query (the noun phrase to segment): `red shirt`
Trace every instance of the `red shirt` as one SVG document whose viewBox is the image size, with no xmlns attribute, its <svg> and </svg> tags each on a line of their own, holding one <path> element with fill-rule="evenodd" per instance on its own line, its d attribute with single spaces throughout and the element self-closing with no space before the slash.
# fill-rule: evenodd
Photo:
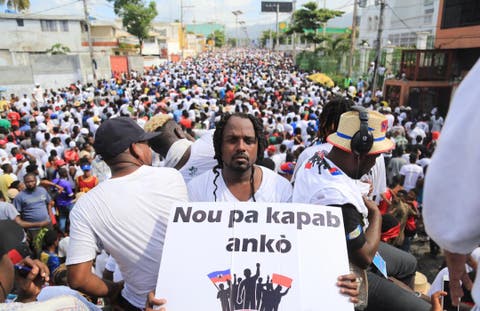
<svg viewBox="0 0 480 311">
<path fill-rule="evenodd" d="M 96 177 L 95 176 L 91 176 L 86 179 L 85 180 L 83 176 L 79 176 L 77 179 L 77 184 L 80 192 L 84 192 L 85 193 L 87 192 L 96 186 L 98 182 Z"/>
<path fill-rule="evenodd" d="M 189 129 L 193 128 L 192 127 L 192 120 L 191 120 L 188 118 L 181 117 L 180 121 L 179 119 L 179 124 L 181 124 L 184 128 Z"/>
<path fill-rule="evenodd" d="M 20 114 L 18 112 L 12 111 L 9 113 L 8 113 L 7 117 L 10 121 L 12 126 L 19 126 Z"/>
</svg>

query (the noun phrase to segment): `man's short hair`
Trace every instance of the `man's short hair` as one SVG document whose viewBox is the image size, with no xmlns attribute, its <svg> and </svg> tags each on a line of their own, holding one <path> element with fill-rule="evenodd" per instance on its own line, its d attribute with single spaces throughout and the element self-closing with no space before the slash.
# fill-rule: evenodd
<svg viewBox="0 0 480 311">
<path fill-rule="evenodd" d="M 154 132 L 163 127 L 168 121 L 173 120 L 171 116 L 166 114 L 159 114 L 154 116 L 148 120 L 144 126 L 144 130 L 147 132 Z"/>
</svg>

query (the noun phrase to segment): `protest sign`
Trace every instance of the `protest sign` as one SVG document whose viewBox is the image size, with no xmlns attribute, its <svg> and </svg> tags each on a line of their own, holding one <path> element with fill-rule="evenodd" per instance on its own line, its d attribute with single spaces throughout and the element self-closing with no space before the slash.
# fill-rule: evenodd
<svg viewBox="0 0 480 311">
<path fill-rule="evenodd" d="M 195 310 L 217 310 L 222 311 L 245 310 L 354 310 L 348 297 L 341 295 L 336 283 L 338 276 L 349 273 L 348 260 L 341 208 L 315 205 L 283 203 L 274 204 L 243 202 L 224 202 L 220 203 L 184 203 L 173 208 L 170 216 L 156 290 L 157 297 L 167 299 L 167 310 L 172 311 Z"/>
</svg>

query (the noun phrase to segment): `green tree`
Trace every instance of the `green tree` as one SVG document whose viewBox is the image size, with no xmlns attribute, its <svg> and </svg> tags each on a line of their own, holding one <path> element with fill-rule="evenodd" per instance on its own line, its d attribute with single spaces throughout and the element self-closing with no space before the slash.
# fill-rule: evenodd
<svg viewBox="0 0 480 311">
<path fill-rule="evenodd" d="M 266 31 L 262 31 L 260 38 L 260 43 L 262 47 L 267 47 L 267 43 L 270 38 L 273 40 L 273 44 L 275 44 L 276 40 L 276 32 L 271 30 L 264 30 Z"/>
<path fill-rule="evenodd" d="M 225 45 L 225 32 L 221 30 L 215 30 L 213 33 L 208 35 L 207 38 L 207 42 L 210 40 L 214 40 L 215 44 L 215 47 L 221 47 Z"/>
<path fill-rule="evenodd" d="M 126 4 L 134 4 L 139 5 L 137 4 L 142 4 L 142 0 L 106 0 L 109 2 L 113 2 L 114 6 L 114 13 L 118 15 L 119 16 L 121 16 L 121 12 L 122 12 Z"/>
<path fill-rule="evenodd" d="M 151 23 L 158 13 L 157 14 L 156 6 L 154 1 L 152 1 L 147 5 L 142 1 L 135 1 L 118 1 L 121 2 L 128 2 L 123 5 L 119 11 L 119 14 L 122 18 L 122 23 L 128 32 L 138 38 L 140 47 L 139 52 L 140 56 L 142 53 L 143 43 L 145 39 L 149 37 L 149 31 L 151 27 Z"/>
<path fill-rule="evenodd" d="M 323 51 L 324 55 L 329 56 L 342 56 L 350 50 L 351 38 L 351 34 L 335 36 L 327 36 L 323 39 L 326 43 L 325 46 L 321 46 L 316 49 L 319 51 Z"/>
<path fill-rule="evenodd" d="M 260 44 L 262 47 L 266 47 L 268 40 L 272 39 L 273 41 L 273 48 L 275 48 L 277 39 L 277 34 L 275 31 L 271 30 L 266 30 L 261 33 L 260 40 Z M 279 33 L 278 37 L 279 39 L 279 43 L 282 44 L 286 44 L 288 39 L 287 35 L 284 33 Z"/>
<path fill-rule="evenodd" d="M 293 15 L 293 21 L 287 33 L 288 34 L 297 33 L 301 34 L 307 41 L 313 43 L 316 50 L 316 44 L 318 44 L 328 39 L 316 31 L 331 19 L 337 17 L 341 16 L 345 13 L 342 11 L 319 8 L 316 2 L 309 2 L 304 4 L 301 8 L 295 11 Z"/>
<path fill-rule="evenodd" d="M 54 55 L 64 55 L 70 52 L 70 51 L 69 47 L 65 46 L 60 43 L 55 43 L 57 44 L 51 45 L 53 46 L 45 51 L 48 53 Z"/>
<path fill-rule="evenodd" d="M 236 47 L 237 45 L 237 39 L 235 38 L 228 38 L 227 43 L 228 46 L 232 47 Z"/>
<path fill-rule="evenodd" d="M 28 0 L 0 0 L 0 4 L 2 5 L 6 5 L 7 8 L 13 9 L 18 12 L 22 11 L 27 10 L 30 8 L 30 1 Z"/>
</svg>

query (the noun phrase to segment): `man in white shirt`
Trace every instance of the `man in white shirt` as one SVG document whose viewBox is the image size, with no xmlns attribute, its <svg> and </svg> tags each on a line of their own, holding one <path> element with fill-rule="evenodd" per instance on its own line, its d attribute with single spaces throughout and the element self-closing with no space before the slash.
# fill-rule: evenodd
<svg viewBox="0 0 480 311">
<path fill-rule="evenodd" d="M 386 272 L 389 276 L 393 276 L 412 287 L 416 268 L 416 261 L 413 256 L 386 244 L 380 242 L 382 216 L 376 204 L 365 197 L 369 190 L 369 185 L 360 182 L 360 178 L 371 170 L 380 154 L 391 150 L 394 145 L 392 141 L 386 138 L 388 123 L 387 119 L 381 114 L 375 111 L 366 111 L 360 108 L 360 112 L 350 111 L 341 115 L 337 131 L 327 137 L 327 141 L 334 146 L 327 156 L 324 152 L 317 152 L 307 161 L 302 164 L 296 176 L 293 198 L 293 202 L 337 206 L 342 209 L 349 257 L 352 268 L 358 273 L 367 277 L 368 281 L 368 304 L 369 310 L 430 310 L 430 305 L 389 281 L 382 275 L 374 272 L 368 268 L 378 259 L 386 262 Z"/>
<path fill-rule="evenodd" d="M 442 135 L 432 159 L 425 182 L 424 199 L 424 220 L 427 233 L 443 248 L 449 270 L 450 284 L 450 295 L 452 303 L 455 307 L 463 296 L 462 283 L 469 290 L 472 286 L 472 282 L 467 274 L 465 265 L 468 255 L 480 244 L 480 227 L 478 222 L 480 215 L 480 203 L 479 181 L 480 167 L 477 162 L 480 157 L 480 149 L 478 143 L 478 135 L 480 123 L 480 115 L 477 107 L 480 90 L 478 83 L 480 76 L 480 60 L 476 64 L 457 89 L 442 131 Z M 475 311 L 480 303 L 480 283 L 478 275 L 471 293 L 476 304 Z"/>
<path fill-rule="evenodd" d="M 292 187 L 288 181 L 272 171 L 264 167 L 255 164 L 258 160 L 263 158 L 265 145 L 263 138 L 263 127 L 260 121 L 250 114 L 236 113 L 232 114 L 225 114 L 217 125 L 214 135 L 213 142 L 217 164 L 214 168 L 191 180 L 188 185 L 189 197 L 191 201 L 231 201 L 286 202 L 291 201 Z"/>
<path fill-rule="evenodd" d="M 416 153 L 411 153 L 409 156 L 409 163 L 402 166 L 399 173 L 401 176 L 401 182 L 403 186 L 406 191 L 416 188 L 417 182 L 424 178 L 423 170 L 420 165 L 416 164 L 418 157 Z"/>
<path fill-rule="evenodd" d="M 148 132 L 158 133 L 158 135 L 149 142 L 152 149 L 164 158 L 164 162 L 165 166 L 177 169 L 182 175 L 186 183 L 187 183 L 194 177 L 199 175 L 204 172 L 213 168 L 216 164 L 214 157 L 213 143 L 212 142 L 213 131 L 207 131 L 196 140 L 194 142 L 188 139 L 179 124 L 177 124 L 171 116 L 164 114 L 158 114 L 150 119 L 145 125 L 145 131 Z"/>
<path fill-rule="evenodd" d="M 413 129 L 408 134 L 411 139 L 411 143 L 414 145 L 423 143 L 422 142 L 424 138 L 425 140 L 426 135 L 425 131 L 421 128 L 421 126 L 418 126 L 418 122 Z M 417 137 L 421 137 L 421 139 L 417 140 Z M 421 123 L 419 124 L 421 125 Z"/>
<path fill-rule="evenodd" d="M 94 146 L 95 150 L 104 160 L 112 171 L 112 178 L 100 184 L 79 199 L 70 215 L 71 226 L 69 246 L 66 263 L 68 271 L 68 282 L 71 287 L 97 297 L 110 297 L 126 310 L 144 308 L 148 292 L 152 290 L 156 284 L 170 209 L 175 201 L 187 201 L 187 189 L 181 176 L 175 169 L 151 167 L 152 154 L 147 142 L 160 133 L 146 133 L 129 117 L 119 117 L 105 121 L 97 131 Z M 92 267 L 97 251 L 105 249 L 116 261 L 125 280 L 125 285 L 102 280 L 92 273 Z"/>
</svg>

